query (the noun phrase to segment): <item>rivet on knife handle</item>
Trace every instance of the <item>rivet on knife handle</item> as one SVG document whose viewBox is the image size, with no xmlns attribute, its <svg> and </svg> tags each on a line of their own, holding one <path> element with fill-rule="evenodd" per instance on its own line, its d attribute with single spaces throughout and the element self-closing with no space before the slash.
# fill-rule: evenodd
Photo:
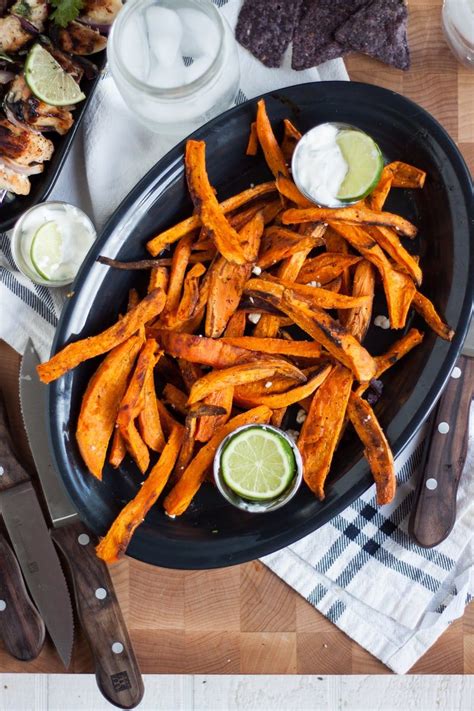
<svg viewBox="0 0 474 711">
<path fill-rule="evenodd" d="M 96 541 L 91 533 L 81 522 L 53 530 L 51 534 L 66 559 L 72 579 L 78 615 L 93 655 L 98 686 L 105 698 L 111 703 L 122 708 L 133 708 L 141 701 L 144 691 L 143 681 L 124 620 L 115 593 L 107 567 L 95 554 Z"/>
<path fill-rule="evenodd" d="M 474 358 L 461 357 L 454 368 L 434 414 L 433 425 L 426 443 L 423 472 L 417 493 L 418 497 L 409 522 L 409 531 L 421 546 L 429 548 L 438 545 L 448 536 L 454 525 L 456 516 L 456 494 L 466 458 L 467 450 L 470 406 L 474 389 Z"/>
<path fill-rule="evenodd" d="M 34 659 L 40 654 L 45 638 L 45 625 L 29 597 L 22 576 L 19 565 L 10 546 L 0 532 L 0 635 L 8 652 L 16 658 L 22 661 L 29 661 Z"/>
</svg>

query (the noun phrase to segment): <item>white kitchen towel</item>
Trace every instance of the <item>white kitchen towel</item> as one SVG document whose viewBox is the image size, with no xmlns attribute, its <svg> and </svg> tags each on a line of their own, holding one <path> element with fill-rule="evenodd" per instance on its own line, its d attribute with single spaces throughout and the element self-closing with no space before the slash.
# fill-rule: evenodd
<svg viewBox="0 0 474 711">
<path fill-rule="evenodd" d="M 400 485 L 396 500 L 391 507 L 376 508 L 372 489 L 320 530 L 290 547 L 263 559 L 269 567 L 344 631 L 398 672 L 404 672 L 419 658 L 453 619 L 461 615 L 468 597 L 472 593 L 471 584 L 473 509 L 468 505 L 473 499 L 472 450 L 460 491 L 460 513 L 455 529 L 447 541 L 430 552 L 413 545 L 407 536 L 406 521 L 413 499 L 413 468 L 419 457 L 412 447 L 397 461 Z M 151 133 L 139 123 L 124 105 L 109 75 L 104 74 L 51 199 L 62 199 L 79 205 L 91 216 L 99 230 L 129 190 L 179 138 L 166 139 Z M 21 353 L 30 336 L 42 358 L 48 358 L 55 327 L 68 290 L 36 286 L 18 272 L 12 258 L 8 235 L 0 235 L 0 336 Z M 341 59 L 304 72 L 293 72 L 290 67 L 290 51 L 286 54 L 282 69 L 268 70 L 239 45 L 241 80 L 237 103 L 285 85 L 321 80 L 344 80 L 348 77 Z M 240 4 L 239 0 L 214 0 L 233 27 Z"/>
</svg>

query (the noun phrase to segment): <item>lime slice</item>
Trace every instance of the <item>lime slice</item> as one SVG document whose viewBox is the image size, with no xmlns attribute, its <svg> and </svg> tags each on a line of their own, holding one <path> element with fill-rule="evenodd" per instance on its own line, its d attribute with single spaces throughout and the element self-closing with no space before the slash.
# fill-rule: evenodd
<svg viewBox="0 0 474 711">
<path fill-rule="evenodd" d="M 348 166 L 348 171 L 339 189 L 337 199 L 344 201 L 354 201 L 362 199 L 372 191 L 379 181 L 383 166 L 383 158 L 378 146 L 371 137 L 360 131 L 346 129 L 339 132 L 336 141 Z"/>
<path fill-rule="evenodd" d="M 283 437 L 268 429 L 257 427 L 251 427 L 240 432 L 230 439 L 221 456 L 221 469 L 223 478 L 228 487 L 243 498 L 253 500 L 270 500 L 275 498 L 283 492 L 288 486 L 295 474 L 296 468 L 295 458 L 291 446 Z"/>
<path fill-rule="evenodd" d="M 42 278 L 49 280 L 54 280 L 54 273 L 57 267 L 61 263 L 63 248 L 63 239 L 60 231 L 57 225 L 54 221 L 50 221 L 43 224 L 36 232 L 33 237 L 30 250 L 30 256 L 32 264 L 34 268 Z"/>
<path fill-rule="evenodd" d="M 36 97 L 50 105 L 57 106 L 65 106 L 74 104 L 86 98 L 76 81 L 66 72 L 47 50 L 39 44 L 35 44 L 29 52 L 25 64 L 25 79 L 30 89 Z"/>
</svg>

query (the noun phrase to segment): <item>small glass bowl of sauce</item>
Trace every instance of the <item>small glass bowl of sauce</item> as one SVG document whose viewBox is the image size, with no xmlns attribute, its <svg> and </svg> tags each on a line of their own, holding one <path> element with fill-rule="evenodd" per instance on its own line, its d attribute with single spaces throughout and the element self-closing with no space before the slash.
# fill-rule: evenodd
<svg viewBox="0 0 474 711">
<path fill-rule="evenodd" d="M 14 260 L 19 270 L 35 283 L 50 287 L 61 287 L 72 283 L 86 255 L 96 238 L 96 231 L 89 217 L 80 209 L 68 203 L 56 201 L 37 204 L 25 212 L 17 222 L 13 230 L 11 246 Z"/>
<path fill-rule="evenodd" d="M 265 513 L 279 509 L 290 501 L 296 494 L 302 482 L 303 474 L 303 465 L 300 453 L 294 441 L 282 430 L 270 425 L 249 424 L 238 428 L 225 437 L 218 448 L 214 457 L 213 472 L 216 485 L 222 496 L 231 504 L 241 510 L 251 513 Z M 223 470 L 223 455 L 231 443 L 236 442 L 244 433 L 249 434 L 252 430 L 263 432 L 274 438 L 279 438 L 289 457 L 290 467 L 285 487 L 272 497 L 256 499 L 244 497 L 235 491 L 228 483 L 229 479 Z"/>
<path fill-rule="evenodd" d="M 379 181 L 384 163 L 382 154 L 378 146 L 370 136 L 358 128 L 348 124 L 328 122 L 316 126 L 304 134 L 297 144 L 292 159 L 292 177 L 300 192 L 312 202 L 323 207 L 335 208 L 346 207 L 363 199 L 373 190 Z"/>
</svg>

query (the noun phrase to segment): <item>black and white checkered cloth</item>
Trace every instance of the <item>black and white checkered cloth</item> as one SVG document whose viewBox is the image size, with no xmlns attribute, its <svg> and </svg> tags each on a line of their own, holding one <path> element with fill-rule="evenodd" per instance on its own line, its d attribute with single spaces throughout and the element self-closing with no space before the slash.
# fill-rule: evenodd
<svg viewBox="0 0 474 711">
<path fill-rule="evenodd" d="M 412 543 L 407 534 L 407 518 L 413 502 L 415 481 L 414 472 L 421 456 L 415 442 L 397 461 L 399 485 L 396 499 L 392 505 L 381 508 L 375 505 L 374 491 L 370 490 L 320 530 L 286 549 L 266 557 L 263 562 L 341 629 L 398 673 L 407 671 L 456 617 L 460 616 L 473 591 L 472 575 L 474 515 L 473 455 L 471 446 L 459 494 L 459 513 L 456 525 L 448 540 L 433 550 L 422 549 Z M 148 169 L 178 141 L 150 134 L 126 109 L 110 77 L 106 75 L 101 82 L 52 196 L 79 205 L 89 214 L 99 229 L 116 206 Z M 0 235 L 0 336 L 21 353 L 31 337 L 42 359 L 47 359 L 54 332 L 67 289 L 50 289 L 35 285 L 16 269 L 11 253 L 9 235 Z M 305 72 L 292 72 L 287 57 L 280 70 L 267 69 L 239 46 L 242 85 L 235 103 L 279 87 L 319 80 L 348 79 L 342 59 Z M 239 0 L 213 0 L 233 27 L 240 4 Z"/>
</svg>

